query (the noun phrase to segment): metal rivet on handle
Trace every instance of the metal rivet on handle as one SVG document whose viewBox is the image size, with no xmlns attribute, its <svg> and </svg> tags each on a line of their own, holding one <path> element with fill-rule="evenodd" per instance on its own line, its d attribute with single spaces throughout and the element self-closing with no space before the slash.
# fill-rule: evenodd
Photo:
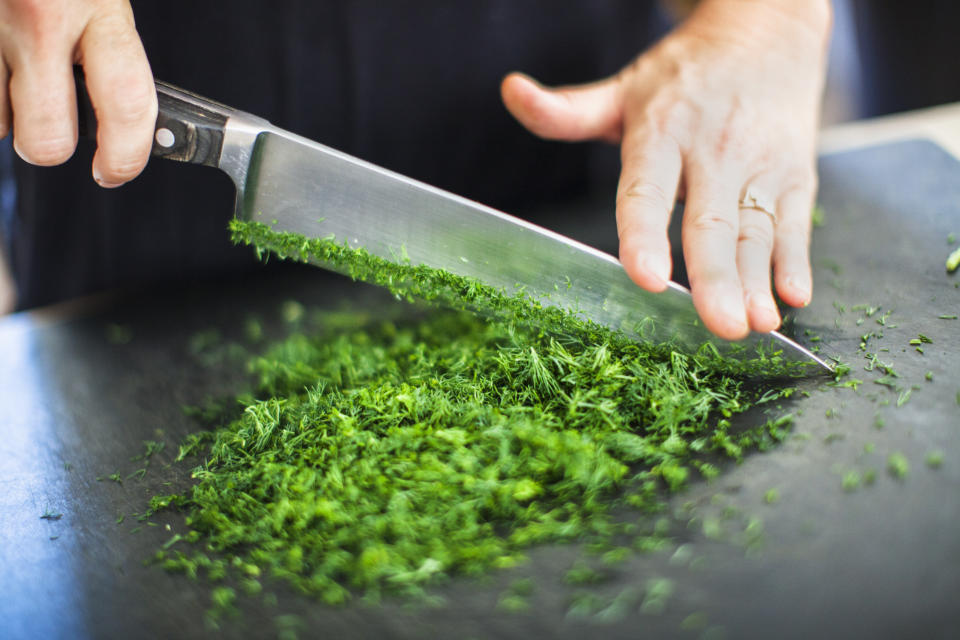
<svg viewBox="0 0 960 640">
<path fill-rule="evenodd" d="M 175 142 L 175 135 L 170 129 L 163 127 L 156 130 L 155 137 L 157 144 L 164 148 L 168 148 L 173 146 Z"/>
</svg>

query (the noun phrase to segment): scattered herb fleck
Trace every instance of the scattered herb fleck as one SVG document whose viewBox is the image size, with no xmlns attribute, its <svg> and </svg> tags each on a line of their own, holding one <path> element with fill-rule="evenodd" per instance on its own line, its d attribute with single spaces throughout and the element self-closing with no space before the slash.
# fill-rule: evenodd
<svg viewBox="0 0 960 640">
<path fill-rule="evenodd" d="M 825 211 L 821 205 L 817 204 L 812 208 L 811 219 L 811 223 L 814 228 L 822 227 L 825 223 L 825 218 L 826 216 Z"/>
<path fill-rule="evenodd" d="M 935 469 L 941 467 L 943 463 L 944 459 L 944 455 L 942 451 L 937 450 L 931 452 L 926 455 L 925 461 L 928 467 Z"/>
<path fill-rule="evenodd" d="M 952 273 L 957 270 L 958 267 L 960 267 L 960 247 L 951 253 L 948 257 L 945 264 L 948 273 Z"/>
<path fill-rule="evenodd" d="M 674 589 L 674 584 L 672 580 L 665 578 L 652 578 L 647 581 L 645 593 L 640 608 L 641 612 L 645 614 L 659 615 L 665 611 L 669 598 L 673 595 Z"/>
<path fill-rule="evenodd" d="M 693 631 L 702 630 L 707 627 L 709 620 L 708 615 L 703 612 L 695 612 L 690 614 L 681 621 L 680 626 L 680 630 Z"/>
<path fill-rule="evenodd" d="M 908 402 L 912 394 L 913 389 L 912 387 L 903 390 L 899 393 L 896 404 L 897 408 L 901 407 Z"/>
<path fill-rule="evenodd" d="M 861 481 L 860 473 L 854 470 L 850 470 L 845 473 L 842 478 L 842 487 L 844 491 L 851 492 L 859 488 Z"/>
<path fill-rule="evenodd" d="M 899 479 L 905 479 L 909 472 L 910 467 L 907 459 L 902 453 L 894 452 L 889 455 L 887 461 L 887 468 L 890 474 Z"/>
</svg>

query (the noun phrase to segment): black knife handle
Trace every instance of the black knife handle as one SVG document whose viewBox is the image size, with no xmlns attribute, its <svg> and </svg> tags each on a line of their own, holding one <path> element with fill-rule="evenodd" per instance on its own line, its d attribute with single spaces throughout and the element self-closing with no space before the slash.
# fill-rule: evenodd
<svg viewBox="0 0 960 640">
<path fill-rule="evenodd" d="M 217 167 L 219 162 L 224 136 L 226 122 L 236 110 L 161 81 L 155 81 L 158 99 L 158 113 L 151 155 L 179 161 Z M 74 67 L 78 109 L 79 136 L 95 140 L 97 125 L 95 114 L 86 86 L 81 67 Z"/>
</svg>

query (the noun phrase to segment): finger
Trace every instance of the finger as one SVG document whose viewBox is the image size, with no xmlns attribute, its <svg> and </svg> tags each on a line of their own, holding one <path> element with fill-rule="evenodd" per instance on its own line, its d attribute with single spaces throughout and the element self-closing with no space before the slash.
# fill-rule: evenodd
<svg viewBox="0 0 960 640">
<path fill-rule="evenodd" d="M 672 211 L 676 200 L 682 165 L 680 149 L 667 137 L 652 141 L 633 141 L 631 135 L 624 139 L 621 155 L 623 159 L 616 205 L 617 224 L 620 243 L 620 260 L 631 279 L 645 289 L 655 292 L 663 291 L 667 286 L 672 269 L 670 249 L 667 231 Z"/>
<path fill-rule="evenodd" d="M 501 85 L 501 95 L 506 107 L 519 122 L 533 133 L 543 138 L 576 141 L 591 139 L 601 139 L 613 142 L 619 141 L 621 134 L 622 116 L 620 83 L 615 76 L 598 82 L 574 87 L 546 88 L 529 77 L 515 72 L 505 77 Z"/>
<path fill-rule="evenodd" d="M 11 70 L 9 84 L 9 97 L 13 118 L 13 148 L 24 161 L 35 165 L 50 166 L 63 163 L 73 154 L 77 140 L 77 123 L 74 80 L 68 51 L 48 50 L 40 57 L 24 58 Z"/>
<path fill-rule="evenodd" d="M 736 262 L 736 253 L 739 227 L 737 203 L 742 176 L 731 175 L 731 170 L 725 174 L 696 163 L 687 164 L 686 181 L 687 193 L 682 232 L 685 259 L 695 306 L 707 328 L 721 338 L 732 340 L 744 338 L 750 332 L 743 301 L 743 293 Z"/>
<path fill-rule="evenodd" d="M 740 208 L 737 252 L 737 266 L 744 292 L 744 302 L 749 324 L 752 329 L 759 332 L 770 332 L 780 325 L 780 317 L 772 294 L 770 281 L 771 259 L 774 237 L 774 223 L 771 216 L 755 208 Z"/>
<path fill-rule="evenodd" d="M 87 87 L 98 121 L 97 148 L 93 162 L 93 177 L 102 187 L 116 187 L 139 175 L 149 158 L 157 114 L 157 101 L 155 85 L 147 58 L 133 23 L 132 15 L 112 16 L 91 20 L 80 41 L 80 47 Z"/>
<path fill-rule="evenodd" d="M 791 306 L 798 307 L 806 306 L 812 298 L 812 278 L 809 255 L 811 216 L 814 199 L 815 187 L 800 186 L 789 190 L 782 195 L 778 204 L 779 219 L 776 229 L 773 254 L 773 264 L 776 289 L 782 300 Z"/>
<path fill-rule="evenodd" d="M 11 117 L 12 117 L 9 100 L 9 70 L 4 61 L 0 58 L 0 141 L 10 132 L 12 124 Z"/>
</svg>

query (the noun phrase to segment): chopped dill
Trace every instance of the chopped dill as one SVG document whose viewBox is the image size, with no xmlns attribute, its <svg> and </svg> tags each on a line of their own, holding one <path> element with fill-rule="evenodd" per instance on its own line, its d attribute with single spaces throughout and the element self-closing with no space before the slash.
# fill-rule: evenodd
<svg viewBox="0 0 960 640">
<path fill-rule="evenodd" d="M 948 257 L 945 264 L 947 272 L 951 273 L 955 272 L 960 265 L 960 247 L 951 253 Z"/>
<path fill-rule="evenodd" d="M 889 473 L 896 478 L 902 480 L 909 474 L 910 466 L 908 460 L 902 453 L 894 452 L 889 455 L 887 461 L 887 468 Z"/>
<path fill-rule="evenodd" d="M 775 354 L 748 361 L 730 361 L 710 348 L 686 354 L 662 345 L 646 345 L 520 293 L 514 296 L 442 270 L 393 263 L 338 243 L 270 231 L 264 224 L 232 222 L 233 239 L 298 260 L 323 262 L 357 279 L 389 287 L 398 299 L 442 302 L 455 308 L 391 319 L 360 313 L 328 323 L 318 314 L 320 329 L 308 334 L 299 323 L 304 307 L 286 302 L 281 313 L 293 331 L 286 340 L 263 347 L 248 364 L 257 385 L 256 394 L 237 398 L 237 414 L 226 418 L 198 411 L 210 430 L 186 437 L 176 460 L 194 459 L 193 485 L 181 494 L 154 497 L 144 518 L 165 507 L 186 512 L 186 532 L 174 535 L 156 557 L 164 568 L 217 581 L 231 573 L 253 580 L 263 572 L 329 604 L 342 604 L 358 592 L 375 601 L 382 593 L 422 597 L 424 587 L 451 575 L 474 575 L 522 564 L 526 548 L 543 543 L 586 541 L 604 550 L 604 561 L 622 562 L 630 550 L 610 543 L 625 528 L 615 515 L 626 508 L 645 515 L 663 510 L 668 492 L 681 489 L 696 475 L 712 478 L 719 469 L 701 458 L 708 455 L 740 460 L 747 452 L 769 448 L 788 436 L 793 416 L 788 414 L 746 427 L 734 418 L 755 406 L 789 396 L 794 390 L 756 378 L 757 372 L 779 376 L 796 371 Z M 649 580 L 640 610 L 649 614 L 663 611 L 674 586 L 668 579 Z M 604 603 L 581 603 L 572 609 L 614 617 L 640 594 Z M 236 592 L 224 586 L 213 591 L 213 620 L 233 608 Z M 667 535 L 654 531 L 635 546 L 654 550 Z M 519 609 L 527 596 L 513 589 L 502 606 Z M 586 571 L 570 571 L 567 580 L 590 582 Z M 761 526 L 747 538 L 754 547 L 762 536 Z M 479 316 L 463 309 L 497 311 Z"/>
<path fill-rule="evenodd" d="M 854 491 L 860 487 L 862 479 L 858 471 L 850 470 L 843 475 L 841 484 L 844 491 L 849 492 Z"/>
<path fill-rule="evenodd" d="M 943 463 L 944 459 L 944 455 L 942 451 L 937 450 L 929 452 L 925 459 L 926 465 L 932 469 L 936 469 L 941 467 Z"/>
</svg>

